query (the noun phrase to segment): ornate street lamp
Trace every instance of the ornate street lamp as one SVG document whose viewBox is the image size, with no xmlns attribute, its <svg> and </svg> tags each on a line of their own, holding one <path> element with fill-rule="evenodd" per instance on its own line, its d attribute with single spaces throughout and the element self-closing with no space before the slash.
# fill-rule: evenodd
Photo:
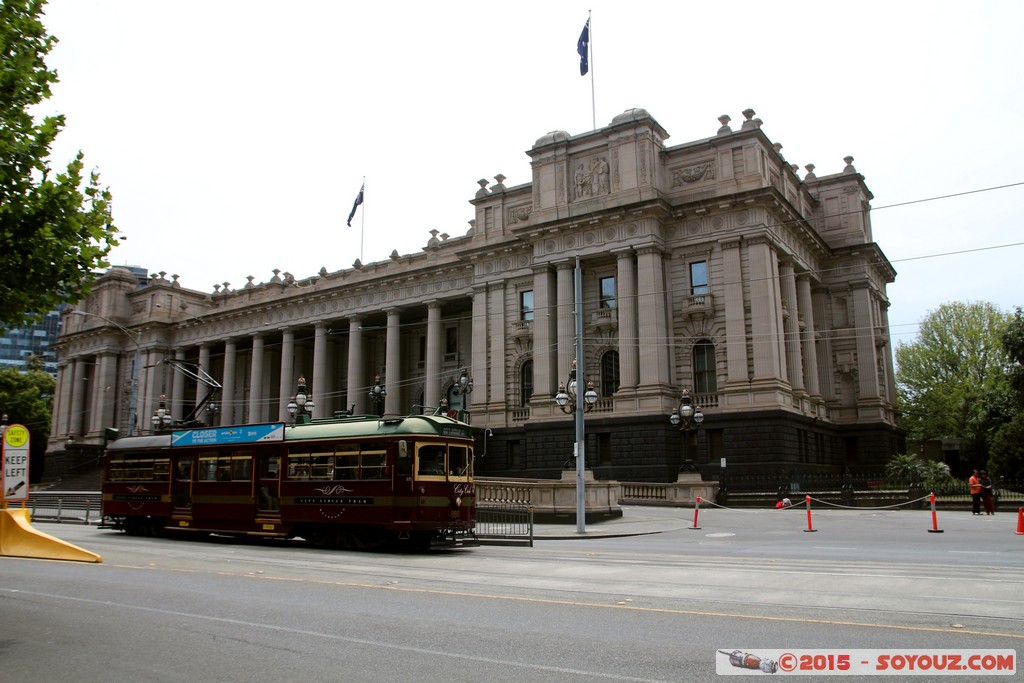
<svg viewBox="0 0 1024 683">
<path fill-rule="evenodd" d="M 688 389 L 683 389 L 678 407 L 673 412 L 669 419 L 672 425 L 678 428 L 683 434 L 683 462 L 679 472 L 697 472 L 698 470 L 694 461 L 689 456 L 690 441 L 691 437 L 690 432 L 696 433 L 704 419 L 704 415 L 699 406 L 693 406 Z"/>
<path fill-rule="evenodd" d="M 207 424 L 210 425 L 215 425 L 217 422 L 217 418 L 219 414 L 220 410 L 219 405 L 215 401 L 211 401 L 206 407 L 207 417 L 208 415 Z"/>
<path fill-rule="evenodd" d="M 453 382 L 452 391 L 451 389 L 453 395 L 460 395 L 468 396 L 473 390 L 473 380 L 468 374 L 467 368 L 463 367 L 460 372 L 460 376 Z M 462 404 L 466 404 L 464 400 Z"/>
<path fill-rule="evenodd" d="M 159 405 L 151 419 L 152 426 L 154 432 L 164 431 L 170 429 L 173 425 L 173 418 L 170 412 L 166 407 L 166 396 L 162 393 L 159 398 Z"/>
<path fill-rule="evenodd" d="M 568 381 L 561 384 L 554 398 L 555 402 L 564 413 L 571 414 L 576 412 L 578 402 L 576 372 L 576 360 L 573 360 Z M 584 412 L 591 412 L 598 398 L 593 381 L 588 381 L 586 390 L 582 397 Z"/>
<path fill-rule="evenodd" d="M 301 375 L 298 381 L 297 393 L 287 405 L 287 409 L 291 417 L 293 423 L 309 423 L 315 406 L 311 393 L 307 393 L 306 379 Z"/>
<path fill-rule="evenodd" d="M 386 389 L 382 382 L 380 375 L 376 375 L 373 387 L 371 387 L 368 393 L 369 398 L 374 407 L 374 413 L 379 416 L 383 415 L 385 399 L 387 394 Z"/>
</svg>

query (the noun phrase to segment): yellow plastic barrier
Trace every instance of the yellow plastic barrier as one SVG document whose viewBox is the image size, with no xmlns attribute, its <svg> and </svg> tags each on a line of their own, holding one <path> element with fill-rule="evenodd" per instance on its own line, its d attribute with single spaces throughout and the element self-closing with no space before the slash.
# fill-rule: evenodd
<svg viewBox="0 0 1024 683">
<path fill-rule="evenodd" d="M 101 556 L 32 528 L 30 521 L 29 510 L 24 508 L 19 509 L 0 509 L 0 556 L 91 562 L 102 562 Z"/>
</svg>

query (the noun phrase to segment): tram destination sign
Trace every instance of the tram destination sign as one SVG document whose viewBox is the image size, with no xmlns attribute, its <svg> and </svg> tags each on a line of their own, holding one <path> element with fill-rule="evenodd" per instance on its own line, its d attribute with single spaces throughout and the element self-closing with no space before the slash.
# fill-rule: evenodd
<svg viewBox="0 0 1024 683">
<path fill-rule="evenodd" d="M 172 447 L 206 446 L 277 441 L 284 441 L 285 423 L 270 423 L 266 424 L 257 424 L 173 431 L 171 442 Z"/>
</svg>

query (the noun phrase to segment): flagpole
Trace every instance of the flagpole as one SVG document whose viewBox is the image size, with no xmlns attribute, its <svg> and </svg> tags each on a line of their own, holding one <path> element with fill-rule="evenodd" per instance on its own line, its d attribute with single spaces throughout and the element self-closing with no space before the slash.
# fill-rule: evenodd
<svg viewBox="0 0 1024 683">
<path fill-rule="evenodd" d="M 360 256 L 359 258 L 361 263 L 363 261 L 364 249 L 365 221 L 365 206 L 363 209 L 360 213 L 361 213 L 361 233 Z M 361 193 L 365 191 L 365 176 L 363 176 L 361 187 Z"/>
<path fill-rule="evenodd" d="M 593 38 L 592 10 L 588 10 L 588 16 L 589 36 L 588 46 L 590 54 L 588 61 L 591 78 L 592 94 L 592 130 L 596 130 L 596 113 L 595 90 L 594 75 L 593 46 L 592 48 Z"/>
</svg>

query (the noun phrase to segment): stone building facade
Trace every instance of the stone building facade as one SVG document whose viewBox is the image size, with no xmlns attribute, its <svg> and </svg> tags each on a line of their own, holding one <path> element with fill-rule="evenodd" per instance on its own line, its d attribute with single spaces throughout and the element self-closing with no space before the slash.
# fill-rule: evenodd
<svg viewBox="0 0 1024 683">
<path fill-rule="evenodd" d="M 315 401 L 314 418 L 345 410 L 400 414 L 433 409 L 443 399 L 467 413 L 477 435 L 477 473 L 555 478 L 573 451 L 574 421 L 552 399 L 572 371 L 576 353 L 575 260 L 581 269 L 583 353 L 578 370 L 599 396 L 586 416 L 586 460 L 598 478 L 640 481 L 675 480 L 685 450 L 707 476 L 717 474 L 724 458 L 731 473 L 875 469 L 904 447 L 896 407 L 886 288 L 896 273 L 871 236 L 870 191 L 848 157 L 839 173 L 817 176 L 809 165 L 801 179 L 749 109 L 735 130 L 725 115 L 713 136 L 669 147 L 667 132 L 644 109 L 630 109 L 601 129 L 574 136 L 559 130 L 543 136 L 528 150 L 533 181 L 516 187 L 480 180 L 468 233 L 454 237 L 434 231 L 420 252 L 300 278 L 276 271 L 268 281 L 204 293 L 184 288 L 161 272 L 140 289 L 134 275 L 115 267 L 103 276 L 79 313 L 65 313 L 50 452 L 101 448 L 106 426 L 127 432 L 133 359 L 141 358 L 135 394 L 140 431 L 146 432 L 164 394 L 171 414 L 181 419 L 207 391 L 163 361 L 195 362 L 223 385 L 208 423 L 224 425 L 290 419 L 287 407 L 301 375 Z M 669 422 L 685 388 L 706 418 L 698 430 L 682 433 Z M 377 381 L 387 389 L 383 405 L 374 404 L 367 393 Z M 474 382 L 470 394 L 455 388 L 462 371 Z"/>
</svg>

